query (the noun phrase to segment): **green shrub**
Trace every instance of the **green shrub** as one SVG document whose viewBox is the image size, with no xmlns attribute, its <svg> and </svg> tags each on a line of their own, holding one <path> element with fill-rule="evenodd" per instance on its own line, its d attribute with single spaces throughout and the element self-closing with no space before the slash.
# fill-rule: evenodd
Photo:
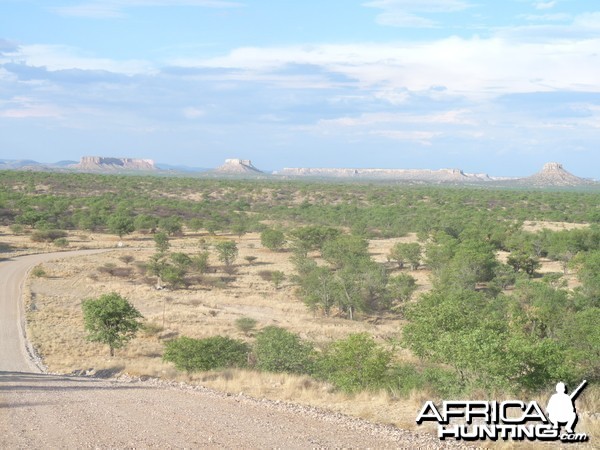
<svg viewBox="0 0 600 450">
<path fill-rule="evenodd" d="M 391 354 L 374 341 L 368 333 L 351 334 L 347 339 L 334 341 L 319 360 L 318 369 L 318 376 L 327 380 L 344 391 L 351 392 L 366 389 L 376 389 L 382 387 L 385 381 Z"/>
<path fill-rule="evenodd" d="M 53 242 L 54 245 L 60 248 L 63 248 L 69 246 L 69 241 L 65 238 L 57 238 L 59 239 L 55 239 Z"/>
<path fill-rule="evenodd" d="M 286 241 L 285 236 L 282 231 L 270 229 L 265 229 L 261 234 L 261 244 L 265 247 L 273 251 L 277 251 L 281 250 L 284 245 Z"/>
<path fill-rule="evenodd" d="M 192 263 L 191 265 L 193 269 L 200 273 L 206 273 L 209 267 L 209 252 L 205 250 L 192 257 Z"/>
<path fill-rule="evenodd" d="M 412 390 L 422 390 L 425 386 L 425 381 L 422 373 L 413 365 L 404 363 L 405 364 L 398 364 L 391 367 L 386 375 L 386 380 L 385 384 L 388 390 L 394 394 L 405 397 L 409 395 Z"/>
<path fill-rule="evenodd" d="M 32 276 L 40 278 L 46 276 L 46 272 L 45 271 L 41 265 L 38 265 L 33 268 L 31 272 Z"/>
<path fill-rule="evenodd" d="M 271 281 L 276 289 L 280 288 L 281 284 L 286 278 L 285 274 L 281 271 L 272 271 L 271 274 Z"/>
<path fill-rule="evenodd" d="M 51 229 L 49 230 L 38 230 L 34 232 L 31 236 L 31 240 L 35 242 L 51 242 L 61 238 L 65 238 L 67 235 L 66 231 Z"/>
<path fill-rule="evenodd" d="M 241 341 L 221 336 L 217 336 L 201 339 L 194 339 L 183 336 L 165 343 L 165 350 L 163 360 L 174 363 L 177 369 L 189 372 L 202 371 L 232 367 L 244 367 L 247 363 L 247 356 L 250 350 L 248 345 Z"/>
<path fill-rule="evenodd" d="M 256 327 L 257 322 L 255 319 L 248 317 L 240 317 L 235 321 L 236 327 L 246 335 Z"/>
<path fill-rule="evenodd" d="M 440 397 L 453 397 L 462 395 L 465 388 L 454 371 L 435 366 L 427 367 L 420 369 L 410 364 L 404 363 L 400 363 L 390 367 L 385 377 L 385 386 L 388 391 L 397 396 L 404 397 L 408 397 L 412 391 L 419 390 L 419 391 L 426 390 Z"/>
<path fill-rule="evenodd" d="M 312 373 L 314 369 L 315 353 L 312 344 L 307 342 L 303 342 L 299 336 L 282 328 L 273 326 L 269 326 L 257 334 L 254 350 L 257 362 L 256 366 L 261 370 L 275 372 L 302 373 L 308 374 Z"/>
</svg>

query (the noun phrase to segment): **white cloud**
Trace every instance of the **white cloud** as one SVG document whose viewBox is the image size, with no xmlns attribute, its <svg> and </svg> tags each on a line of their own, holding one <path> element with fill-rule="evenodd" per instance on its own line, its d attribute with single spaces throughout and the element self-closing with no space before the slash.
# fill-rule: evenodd
<svg viewBox="0 0 600 450">
<path fill-rule="evenodd" d="M 155 73 L 153 65 L 145 61 L 137 60 L 132 60 L 120 61 L 107 58 L 99 58 L 83 54 L 80 50 L 72 47 L 60 45 L 45 45 L 35 44 L 33 45 L 22 45 L 18 49 L 10 54 L 0 55 L 0 63 L 20 63 L 35 67 L 44 67 L 49 71 L 76 69 L 85 70 L 100 70 L 128 75 L 132 75 L 142 73 Z"/>
<path fill-rule="evenodd" d="M 326 119 L 319 121 L 319 125 L 329 128 L 334 127 L 363 127 L 383 124 L 410 125 L 438 125 L 442 124 L 449 125 L 476 125 L 476 122 L 470 117 L 471 113 L 465 109 L 455 109 L 437 113 L 422 114 L 394 113 L 365 113 L 355 117 L 344 117 L 333 119 Z"/>
<path fill-rule="evenodd" d="M 384 11 L 377 16 L 377 21 L 380 25 L 401 27 L 420 28 L 428 28 L 436 26 L 436 22 L 418 14 L 423 13 L 444 13 L 461 11 L 470 7 L 469 3 L 459 0 L 377 0 L 364 3 L 363 6 L 380 9 Z"/>
<path fill-rule="evenodd" d="M 269 73 L 290 64 L 306 64 L 320 67 L 325 71 L 345 75 L 357 87 L 370 90 L 383 96 L 391 92 L 430 92 L 433 86 L 445 87 L 444 95 L 475 98 L 499 96 L 508 93 L 519 93 L 560 90 L 600 92 L 600 60 L 596 55 L 600 46 L 600 38 L 534 43 L 519 42 L 497 37 L 485 39 L 476 38 L 466 39 L 453 37 L 434 41 L 418 43 L 295 46 L 287 47 L 251 47 L 239 48 L 224 56 L 210 59 L 190 59 L 171 61 L 172 64 L 187 67 L 200 67 L 233 69 L 229 77 L 244 80 L 259 79 Z M 403 100 L 401 95 L 391 101 Z"/>
<path fill-rule="evenodd" d="M 51 9 L 60 15 L 69 16 L 95 18 L 101 19 L 106 18 L 115 18 L 124 17 L 126 9 L 138 7 L 158 7 L 189 6 L 213 8 L 229 8 L 243 6 L 238 2 L 219 0 L 96 0 L 72 6 L 55 7 Z"/>
<path fill-rule="evenodd" d="M 574 27 L 581 28 L 588 30 L 600 30 L 600 12 L 595 12 L 591 13 L 585 13 L 580 15 L 575 18 L 573 25 Z"/>
<path fill-rule="evenodd" d="M 532 22 L 549 22 L 568 21 L 572 17 L 565 13 L 555 13 L 553 14 L 537 14 L 523 15 L 519 17 Z"/>
<path fill-rule="evenodd" d="M 468 8 L 471 5 L 467 2 L 459 0 L 376 0 L 362 4 L 365 6 L 379 8 L 387 10 L 402 10 L 426 12 L 450 12 L 463 10 Z"/>
<path fill-rule="evenodd" d="M 0 117 L 7 118 L 21 119 L 34 118 L 48 118 L 59 119 L 63 117 L 63 113 L 62 109 L 54 105 L 42 103 L 39 102 L 34 99 L 26 97 L 14 97 L 8 102 L 0 103 Z"/>
<path fill-rule="evenodd" d="M 426 146 L 431 146 L 434 138 L 441 136 L 441 132 L 409 130 L 411 131 L 391 130 L 377 130 L 370 132 L 370 134 L 384 137 L 395 140 L 414 142 Z"/>
<path fill-rule="evenodd" d="M 534 7 L 539 10 L 543 10 L 550 9 L 557 5 L 557 1 L 555 0 L 551 1 L 539 1 L 534 3 Z"/>
<path fill-rule="evenodd" d="M 195 107 L 187 107 L 183 109 L 182 113 L 185 118 L 190 119 L 197 119 L 201 117 L 205 116 L 206 112 L 203 110 L 199 108 Z"/>
</svg>

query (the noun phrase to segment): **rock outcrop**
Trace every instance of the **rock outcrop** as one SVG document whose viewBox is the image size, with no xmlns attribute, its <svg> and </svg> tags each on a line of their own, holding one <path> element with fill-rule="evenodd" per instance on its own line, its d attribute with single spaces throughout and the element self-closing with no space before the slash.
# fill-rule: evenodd
<svg viewBox="0 0 600 450">
<path fill-rule="evenodd" d="M 529 177 L 523 178 L 518 180 L 519 184 L 524 184 L 536 186 L 577 186 L 594 183 L 590 180 L 588 180 L 575 176 L 563 168 L 562 164 L 555 162 L 551 162 L 544 165 L 541 171 Z"/>
<path fill-rule="evenodd" d="M 487 174 L 468 174 L 459 169 L 442 169 L 438 170 L 418 169 L 360 169 L 338 168 L 285 168 L 280 171 L 274 173 L 278 175 L 293 176 L 326 177 L 368 179 L 380 179 L 425 182 L 481 182 L 490 180 Z"/>
<path fill-rule="evenodd" d="M 240 175 L 247 174 L 259 174 L 264 173 L 258 169 L 254 166 L 250 160 L 236 159 L 226 159 L 224 164 L 215 169 L 215 172 L 222 174 L 236 174 Z"/>
<path fill-rule="evenodd" d="M 158 170 L 153 160 L 148 159 L 123 158 L 88 156 L 83 156 L 79 163 L 70 167 L 72 168 L 84 171 L 117 171 L 121 170 L 126 171 L 154 171 Z"/>
</svg>

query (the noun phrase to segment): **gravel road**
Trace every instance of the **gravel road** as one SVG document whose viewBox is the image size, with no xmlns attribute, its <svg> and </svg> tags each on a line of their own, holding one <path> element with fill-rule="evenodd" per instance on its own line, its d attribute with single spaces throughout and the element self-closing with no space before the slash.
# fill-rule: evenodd
<svg viewBox="0 0 600 450">
<path fill-rule="evenodd" d="M 55 259 L 93 253 L 98 250 L 23 256 L 0 263 L 0 449 L 35 448 L 303 448 L 440 448 L 442 443 L 433 436 L 370 423 L 362 420 L 298 405 L 220 393 L 203 387 L 195 387 L 155 380 L 134 380 L 123 377 L 117 380 L 65 376 L 43 373 L 41 364 L 35 362 L 28 352 L 22 324 L 21 288 L 28 271 L 37 264 Z M 445 442 L 442 447 L 463 448 L 459 443 Z"/>
</svg>

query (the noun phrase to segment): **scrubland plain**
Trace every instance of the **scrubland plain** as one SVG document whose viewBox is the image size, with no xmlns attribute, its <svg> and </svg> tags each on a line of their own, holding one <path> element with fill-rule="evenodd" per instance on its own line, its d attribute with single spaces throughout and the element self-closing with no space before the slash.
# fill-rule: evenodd
<svg viewBox="0 0 600 450">
<path fill-rule="evenodd" d="M 1 199 L 6 211 L 0 235 L 6 257 L 30 253 L 56 251 L 57 247 L 73 249 L 105 248 L 105 253 L 48 262 L 33 269 L 25 285 L 28 334 L 49 372 L 107 377 L 122 375 L 173 380 L 208 386 L 222 391 L 316 406 L 407 429 L 433 429 L 415 424 L 416 414 L 426 400 L 441 400 L 455 394 L 472 399 L 534 399 L 545 405 L 553 385 L 512 389 L 506 386 L 477 384 L 477 370 L 422 356 L 403 340 L 403 330 L 415 320 L 409 311 L 427 297 L 442 292 L 459 292 L 494 301 L 518 299 L 522 308 L 514 320 L 540 340 L 562 340 L 561 327 L 552 317 L 554 306 L 527 302 L 549 295 L 574 303 L 568 314 L 595 313 L 594 259 L 598 248 L 596 193 L 547 193 L 385 186 L 285 184 L 224 181 L 202 182 L 196 187 L 193 181 L 159 181 L 144 177 L 103 178 L 92 183 L 95 190 L 83 193 L 79 179 L 65 179 L 77 188 L 70 194 L 57 179 L 47 179 L 13 184 Z M 392 355 L 392 363 L 415 367 L 417 372 L 433 365 L 449 372 L 467 373 L 466 388 L 451 395 L 442 382 L 417 388 L 385 387 L 346 392 L 328 381 L 303 374 L 262 372 L 253 368 L 228 368 L 210 371 L 182 372 L 163 359 L 165 343 L 180 336 L 202 339 L 220 334 L 253 344 L 256 335 L 270 325 L 285 328 L 324 353 L 330 344 L 358 333 L 366 333 Z M 304 303 L 294 230 L 315 225 L 333 228 L 343 236 L 358 236 L 367 242 L 368 259 L 383 269 L 388 280 L 406 274 L 415 279 L 415 290 L 406 301 L 393 300 L 386 307 L 358 308 L 352 321 L 343 307 L 333 308 L 328 315 L 320 305 L 311 309 Z M 113 291 L 128 299 L 144 316 L 144 329 L 111 358 L 107 346 L 86 341 L 81 302 Z M 192 258 L 208 252 L 207 266 L 201 271 L 188 270 L 184 285 L 174 286 L 164 282 L 157 290 L 157 278 L 147 269 L 156 253 L 155 231 L 168 233 L 169 254 L 183 253 Z M 577 403 L 580 418 L 577 430 L 589 434 L 591 444 L 600 438 L 598 411 L 600 392 L 597 384 L 598 351 L 592 339 L 586 365 L 591 383 Z M 341 277 L 343 262 L 334 250 L 305 248 L 307 259 Z M 423 250 L 417 268 L 398 263 L 391 254 L 396 244 L 416 244 Z M 287 242 L 281 249 L 267 249 L 261 241 L 261 229 L 284 230 Z M 224 265 L 216 251 L 222 242 L 234 242 L 239 250 L 231 268 Z M 52 209 L 34 201 L 50 198 L 71 221 L 60 223 L 58 216 L 38 214 Z M 45 242 L 33 238 L 41 229 L 66 228 L 66 236 Z M 31 200 L 32 206 L 23 212 L 13 207 L 16 197 Z M 236 322 L 243 317 L 257 321 L 253 328 L 244 332 Z M 120 215 L 131 219 L 132 226 L 119 228 L 119 221 L 109 219 Z M 283 272 L 282 280 L 273 283 L 272 271 Z M 128 189 L 138 187 L 144 193 L 127 196 Z M 122 193 L 116 187 L 121 181 L 127 185 Z M 488 445 L 511 448 L 507 442 Z M 356 251 L 347 246 L 341 254 Z M 150 218 L 142 224 L 141 215 Z"/>
</svg>

